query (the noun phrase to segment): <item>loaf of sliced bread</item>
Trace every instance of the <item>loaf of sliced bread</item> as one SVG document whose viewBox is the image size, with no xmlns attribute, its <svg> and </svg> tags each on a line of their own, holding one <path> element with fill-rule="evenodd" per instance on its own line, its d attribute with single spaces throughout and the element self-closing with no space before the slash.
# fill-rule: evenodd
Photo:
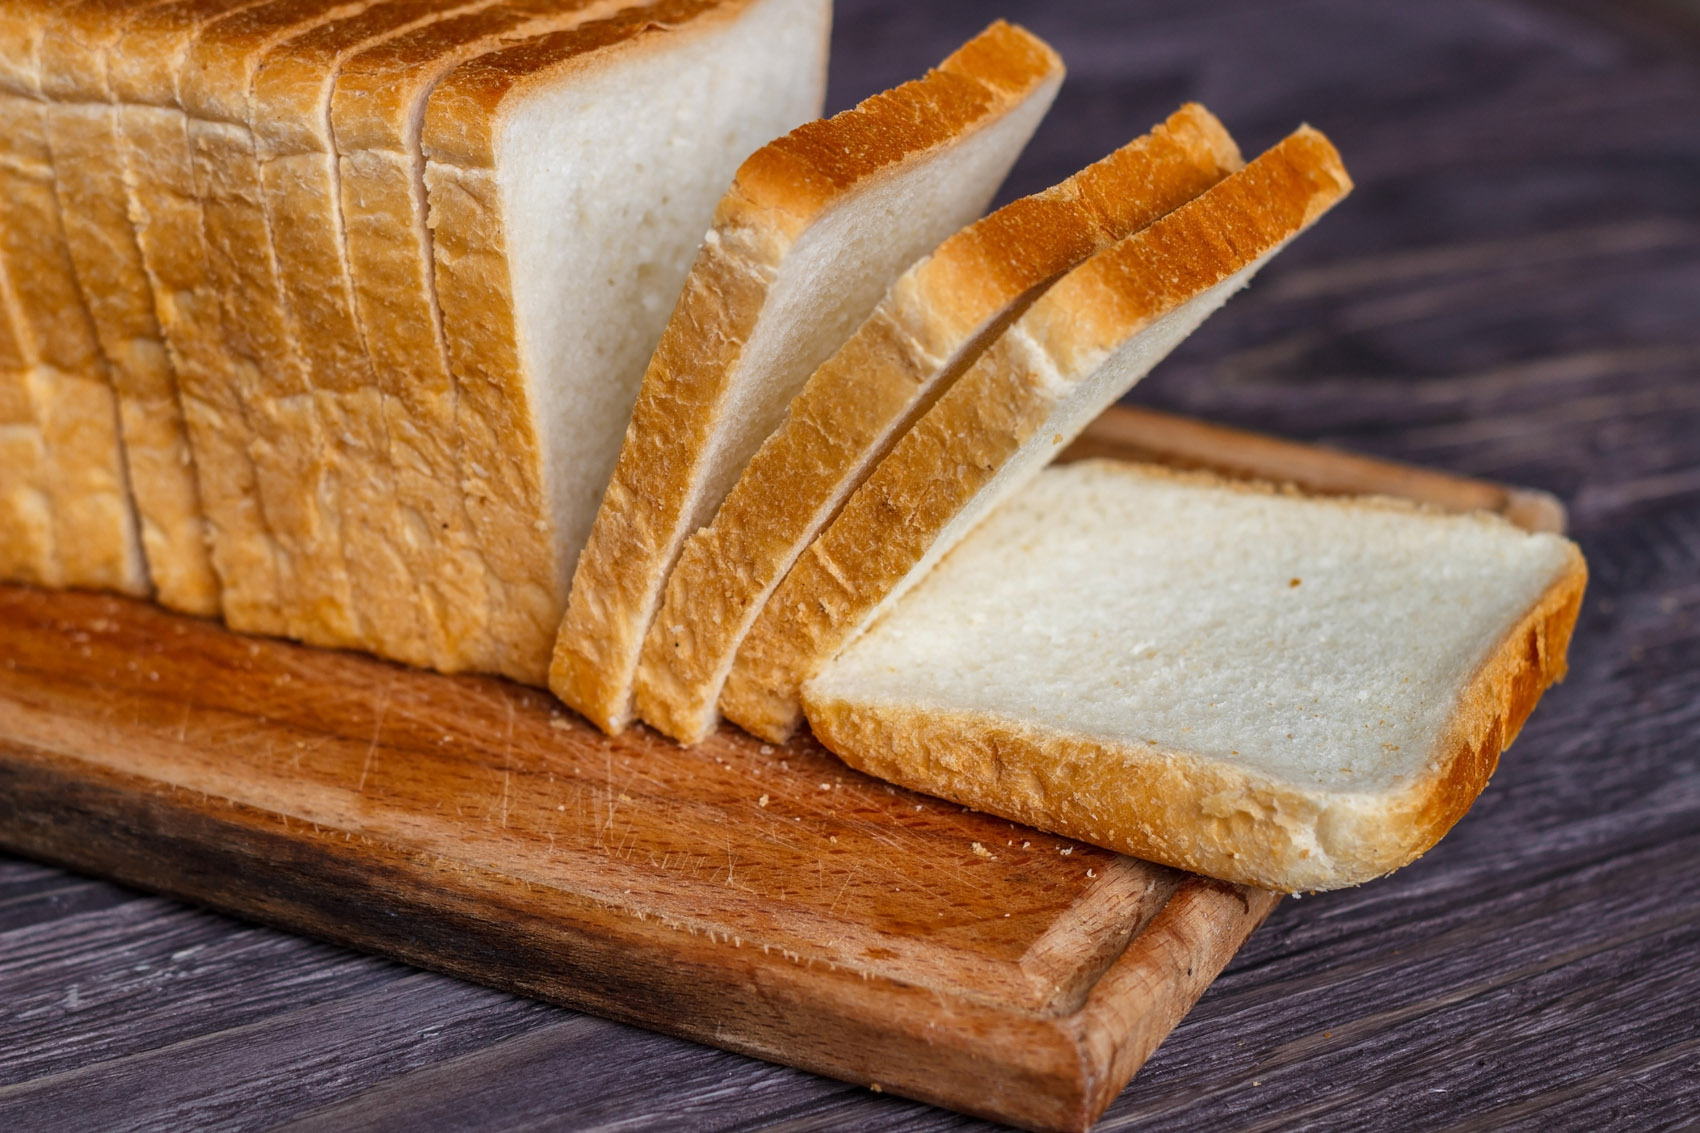
<svg viewBox="0 0 1700 1133">
<path fill-rule="evenodd" d="M 46 482 L 60 584 L 146 595 L 150 588 L 123 457 L 116 401 L 106 363 L 78 286 L 59 211 L 40 74 L 41 41 L 57 6 L 41 0 L 25 0 L 0 10 L 0 270 L 7 274 L 18 345 L 23 355 L 44 457 L 49 461 Z"/>
<path fill-rule="evenodd" d="M 643 642 L 683 539 L 707 521 L 810 374 L 852 334 L 902 270 L 984 209 L 1053 99 L 1064 69 L 1053 51 L 1025 31 L 999 22 L 974 39 L 925 77 L 870 99 L 834 118 L 804 126 L 751 155 L 728 190 L 650 366 L 576 574 L 550 672 L 551 689 L 607 732 L 622 729 L 632 716 L 632 690 Z"/>
<path fill-rule="evenodd" d="M 825 0 L 665 0 L 465 62 L 443 79 L 428 101 L 423 132 L 436 287 L 442 313 L 460 446 L 451 473 L 461 484 L 492 594 L 486 653 L 474 665 L 533 683 L 544 681 L 572 570 L 611 469 L 645 366 L 719 197 L 742 159 L 766 139 L 818 114 L 823 92 L 829 5 Z"/>
<path fill-rule="evenodd" d="M 894 782 L 1088 842 L 1231 881 L 1291 892 L 1353 885 L 1405 865 L 1433 845 L 1470 807 L 1545 688 L 1561 678 L 1587 575 L 1579 550 L 1560 536 L 1528 533 L 1491 514 L 1446 514 L 1380 498 L 1310 498 L 1277 489 L 1096 460 L 1045 472 L 994 512 L 879 622 L 805 687 L 808 720 L 819 738 L 854 766 Z"/>
<path fill-rule="evenodd" d="M 57 196 L 70 258 L 105 358 L 117 399 L 125 465 L 155 599 L 169 608 L 198 615 L 216 615 L 220 609 L 219 584 L 212 565 L 196 473 L 173 374 L 129 216 L 118 133 L 118 114 L 107 77 L 108 53 L 134 15 L 162 0 L 78 0 L 57 5 L 41 40 L 40 70 Z"/>
<path fill-rule="evenodd" d="M 709 524 L 687 539 L 668 580 L 662 607 L 649 629 L 635 683 L 636 713 L 651 726 L 686 744 L 702 740 L 716 724 L 718 695 L 745 632 L 791 564 L 908 425 L 1048 283 L 1091 254 L 1188 201 L 1242 165 L 1232 138 L 1206 109 L 1188 104 L 1148 134 L 1045 192 L 1018 200 L 956 233 L 899 277 L 867 321 L 814 373 L 791 403 L 781 426 L 762 444 Z"/>
<path fill-rule="evenodd" d="M 352 465 L 343 479 L 371 519 L 382 522 L 386 552 L 395 556 L 406 578 L 375 601 L 366 623 L 367 647 L 386 656 L 446 671 L 468 667 L 466 643 L 484 631 L 489 605 L 482 568 L 460 493 L 453 402 L 431 279 L 420 134 L 427 96 L 444 74 L 461 62 L 539 33 L 566 28 L 625 5 L 604 0 L 508 0 L 456 13 L 368 44 L 337 62 L 325 110 L 305 120 L 311 129 L 277 130 L 270 125 L 287 117 L 270 112 L 255 118 L 268 212 L 288 301 L 297 327 L 312 327 L 307 350 L 360 382 L 339 386 L 343 412 L 358 412 L 357 433 L 380 447 L 363 455 L 375 466 L 360 478 Z M 256 104 L 307 88 L 287 76 L 303 73 L 303 41 L 273 55 L 256 81 Z M 323 43 L 334 24 L 309 36 Z M 414 412 L 422 403 L 437 413 Z"/>
<path fill-rule="evenodd" d="M 1007 494 L 1019 487 L 1235 292 L 1270 257 L 1347 193 L 1351 184 L 1332 145 L 1315 130 L 1303 128 L 1191 202 L 1091 258 L 1058 281 L 994 342 L 897 444 L 780 584 L 743 642 L 721 696 L 722 713 L 757 735 L 779 742 L 800 722 L 800 687 Z"/>
</svg>

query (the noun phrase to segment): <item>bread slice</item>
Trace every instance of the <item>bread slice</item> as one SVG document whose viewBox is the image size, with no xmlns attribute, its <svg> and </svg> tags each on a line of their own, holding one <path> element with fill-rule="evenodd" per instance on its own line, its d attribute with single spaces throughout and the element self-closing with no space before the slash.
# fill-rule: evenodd
<svg viewBox="0 0 1700 1133">
<path fill-rule="evenodd" d="M 647 372 L 611 478 L 576 570 L 549 677 L 555 693 L 606 731 L 621 730 L 632 716 L 632 687 L 643 642 L 683 539 L 707 521 L 806 379 L 867 317 L 898 273 L 984 209 L 1053 99 L 1064 69 L 1053 51 L 1025 31 L 998 22 L 927 75 L 771 143 L 740 167 Z"/>
<path fill-rule="evenodd" d="M 173 609 L 197 615 L 216 615 L 220 609 L 219 583 L 212 566 L 197 477 L 173 375 L 128 212 L 118 134 L 118 114 L 107 79 L 107 53 L 134 14 L 162 0 L 80 0 L 55 6 L 40 45 L 40 70 L 56 190 L 70 259 L 109 371 L 117 401 L 125 462 L 147 566 L 157 601 Z"/>
<path fill-rule="evenodd" d="M 387 448 L 384 459 L 392 497 L 390 544 L 402 554 L 410 581 L 408 625 L 421 628 L 409 660 L 445 671 L 476 667 L 495 651 L 481 643 L 490 604 L 481 557 L 460 492 L 454 402 L 434 293 L 420 134 L 428 95 L 446 73 L 471 58 L 602 16 L 628 4 L 619 0 L 511 0 L 438 21 L 369 46 L 343 61 L 335 80 L 329 117 L 334 157 L 304 146 L 287 161 L 300 171 L 285 180 L 268 176 L 268 198 L 275 232 L 299 229 L 299 221 L 277 224 L 281 212 L 293 217 L 330 215 L 317 229 L 340 232 L 342 240 L 320 246 L 313 271 L 285 271 L 285 279 L 328 278 L 336 304 L 349 303 L 357 339 L 371 366 L 369 412 L 377 413 Z M 279 245 L 280 260 L 298 259 L 294 249 Z M 379 651 L 402 657 L 392 643 Z M 333 252 L 343 258 L 333 267 L 327 259 Z M 292 307 L 304 305 L 292 291 Z"/>
<path fill-rule="evenodd" d="M 800 720 L 800 687 L 925 572 L 995 504 L 1026 481 L 1249 279 L 1264 262 L 1347 193 L 1351 184 L 1332 145 L 1318 132 L 1304 127 L 1236 173 L 1140 232 L 1100 252 L 1057 282 L 980 357 L 899 442 L 788 574 L 747 634 L 721 696 L 721 712 L 748 730 L 772 741 L 788 737 Z"/>
<path fill-rule="evenodd" d="M 644 367 L 715 203 L 742 158 L 765 139 L 817 113 L 822 98 L 829 5 L 823 0 L 666 0 L 651 6 L 469 61 L 445 78 L 429 100 L 423 135 L 435 268 L 459 425 L 458 469 L 493 594 L 486 667 L 529 682 L 543 681 L 574 561 L 613 461 Z"/>
<path fill-rule="evenodd" d="M 1404 865 L 1435 844 L 1472 804 L 1544 689 L 1561 678 L 1587 575 L 1579 550 L 1560 536 L 1528 533 L 1491 514 L 1447 514 L 1380 498 L 1322 498 L 1099 460 L 1047 471 L 1000 507 L 876 625 L 805 687 L 808 718 L 818 737 L 855 767 L 904 785 L 1084 841 L 1225 880 L 1289 892 L 1354 885 Z"/>
<path fill-rule="evenodd" d="M 0 16 L 0 270 L 7 274 L 20 346 L 25 358 L 49 471 L 50 507 L 61 583 L 145 595 L 150 589 L 124 466 L 115 399 L 105 361 L 81 297 L 67 247 L 56 195 L 39 70 L 41 41 L 52 6 L 35 2 L 10 5 Z"/>
<path fill-rule="evenodd" d="M 715 727 L 720 690 L 745 632 L 792 563 L 909 424 L 1048 283 L 1093 252 L 1130 234 L 1205 190 L 1242 164 L 1232 138 L 1207 110 L 1188 104 L 1148 134 L 1045 192 L 1014 202 L 955 234 L 898 278 L 867 322 L 816 371 L 791 403 L 784 423 L 763 443 L 709 525 L 687 539 L 668 580 L 662 609 L 649 628 L 635 684 L 636 711 L 647 723 L 681 742 L 696 743 Z"/>
</svg>

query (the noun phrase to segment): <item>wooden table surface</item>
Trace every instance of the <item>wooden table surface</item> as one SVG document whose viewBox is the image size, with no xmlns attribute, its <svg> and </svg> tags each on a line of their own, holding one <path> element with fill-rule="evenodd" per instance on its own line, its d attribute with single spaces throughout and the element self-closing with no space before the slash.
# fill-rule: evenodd
<svg viewBox="0 0 1700 1133">
<path fill-rule="evenodd" d="M 839 0 L 832 105 L 914 75 L 995 14 L 1024 21 L 1064 52 L 1072 77 L 1007 191 L 1041 188 L 1127 139 L 1189 97 L 1209 104 L 1252 152 L 1306 119 L 1338 141 L 1359 190 L 1136 391 L 1132 401 L 1549 490 L 1564 498 L 1594 573 L 1566 684 L 1547 696 L 1475 809 L 1436 850 L 1395 876 L 1355 890 L 1285 902 L 1110 1110 L 1101 1128 L 1659 1128 L 1700 1116 L 1700 34 L 1660 3 L 1358 0 L 1050 0 Z M 0 858 L 0 1128 L 408 1128 L 959 1129 L 985 1126 L 938 1110 L 430 975 L 22 861 Z"/>
</svg>

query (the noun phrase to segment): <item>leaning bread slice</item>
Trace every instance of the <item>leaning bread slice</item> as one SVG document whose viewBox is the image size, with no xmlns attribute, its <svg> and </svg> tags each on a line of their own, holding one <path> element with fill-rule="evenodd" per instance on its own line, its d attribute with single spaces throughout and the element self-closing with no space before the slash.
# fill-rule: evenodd
<svg viewBox="0 0 1700 1133">
<path fill-rule="evenodd" d="M 104 358 L 78 287 L 59 211 L 40 78 L 40 47 L 55 4 L 23 1 L 0 10 L 0 272 L 6 273 L 17 334 L 34 398 L 43 452 L 49 463 L 50 506 L 60 583 L 142 595 L 150 588 L 124 463 L 115 396 Z"/>
<path fill-rule="evenodd" d="M 124 457 L 155 599 L 173 609 L 200 615 L 219 613 L 219 584 L 212 564 L 194 464 L 171 366 L 127 209 L 118 131 L 118 114 L 107 79 L 107 54 L 133 16 L 162 0 L 81 0 L 57 6 L 41 42 L 40 69 L 57 196 L 71 260 L 111 376 L 118 406 Z"/>
<path fill-rule="evenodd" d="M 1303 127 L 1241 170 L 1147 228 L 1093 256 L 1054 285 L 979 358 L 897 444 L 788 574 L 747 634 L 721 697 L 721 711 L 733 721 L 768 740 L 788 737 L 800 720 L 800 686 L 843 648 L 999 501 L 1026 481 L 1103 409 L 1116 400 L 1248 280 L 1260 266 L 1346 194 L 1351 184 L 1333 146 L 1319 132 Z"/>
<path fill-rule="evenodd" d="M 622 0 L 512 0 L 454 16 L 368 46 L 343 62 L 336 76 L 329 118 L 335 149 L 328 158 L 305 146 L 267 167 L 268 204 L 277 230 L 302 231 L 299 218 L 277 224 L 278 217 L 328 216 L 322 230 L 341 232 L 337 242 L 289 238 L 279 243 L 279 260 L 306 258 L 315 268 L 284 272 L 285 281 L 330 278 L 326 291 L 352 307 L 357 335 L 370 363 L 375 403 L 388 450 L 384 457 L 394 499 L 392 543 L 405 554 L 415 607 L 410 620 L 423 628 L 424 664 L 443 671 L 481 667 L 494 650 L 481 642 L 491 603 L 479 548 L 460 491 L 452 390 L 432 282 L 420 137 L 427 96 L 445 74 L 463 62 L 541 34 L 570 28 L 628 4 Z M 298 282 L 290 293 L 292 307 L 304 308 Z M 277 179 L 272 169 L 286 163 L 296 172 Z"/>
<path fill-rule="evenodd" d="M 806 379 L 865 319 L 898 273 L 984 209 L 1052 101 L 1062 76 L 1061 62 L 1045 44 L 1020 29 L 998 22 L 925 76 L 768 144 L 739 169 L 652 361 L 574 579 L 549 678 L 556 694 L 605 730 L 618 731 L 631 719 L 632 690 L 643 642 L 684 537 L 707 521 Z"/>
<path fill-rule="evenodd" d="M 453 477 L 463 488 L 494 596 L 483 666 L 532 683 L 544 680 L 573 562 L 593 516 L 648 359 L 718 198 L 741 160 L 762 141 L 818 113 L 822 95 L 829 5 L 823 0 L 664 0 L 656 4 L 465 62 L 442 81 L 429 100 L 423 135 L 434 259 L 461 444 Z"/>
<path fill-rule="evenodd" d="M 1436 843 L 1472 804 L 1544 689 L 1561 678 L 1587 575 L 1579 550 L 1560 536 L 1528 533 L 1491 514 L 1447 514 L 1378 498 L 1311 498 L 1252 485 L 1105 461 L 1049 470 L 999 508 L 875 626 L 806 686 L 807 716 L 818 738 L 856 767 L 904 785 L 1112 849 L 1220 878 L 1287 892 L 1353 885 L 1404 865 Z"/>
<path fill-rule="evenodd" d="M 913 419 L 1044 286 L 1098 249 L 1125 237 L 1208 188 L 1242 164 L 1234 141 L 1207 110 L 1188 104 L 1148 134 L 1045 192 L 1012 203 L 955 234 L 899 278 L 866 322 L 813 374 L 789 407 L 786 419 L 751 460 L 709 525 L 689 537 L 668 580 L 661 610 L 650 627 L 634 687 L 637 712 L 648 724 L 684 743 L 698 743 L 715 726 L 719 693 L 744 633 L 793 562 Z"/>
</svg>

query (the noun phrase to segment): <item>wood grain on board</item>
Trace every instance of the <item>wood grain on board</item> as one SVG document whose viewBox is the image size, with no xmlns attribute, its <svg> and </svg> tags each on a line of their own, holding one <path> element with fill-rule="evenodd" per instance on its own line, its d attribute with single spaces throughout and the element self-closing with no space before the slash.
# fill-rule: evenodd
<svg viewBox="0 0 1700 1133">
<path fill-rule="evenodd" d="M 0 672 L 0 847 L 486 984 L 1002 1121 L 1043 1129 L 1084 1129 L 1101 1113 L 1277 902 L 1275 895 L 1178 873 L 907 792 L 849 770 L 807 737 L 776 749 L 729 727 L 689 750 L 639 728 L 609 739 L 541 693 L 498 680 L 427 674 L 357 656 L 250 638 L 125 599 L 0 587 L 0 636 L 10 644 Z M 1522 493 L 1118 408 L 1091 428 L 1080 453 L 1126 455 L 1125 438 L 1141 437 L 1140 456 L 1337 489 L 1409 490 L 1414 498 L 1512 506 Z"/>
</svg>

